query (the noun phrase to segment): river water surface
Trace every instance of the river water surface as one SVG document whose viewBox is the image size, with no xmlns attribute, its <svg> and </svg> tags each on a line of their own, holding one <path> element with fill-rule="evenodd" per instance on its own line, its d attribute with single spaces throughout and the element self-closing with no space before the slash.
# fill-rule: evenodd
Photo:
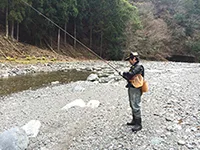
<svg viewBox="0 0 200 150">
<path fill-rule="evenodd" d="M 40 73 L 25 75 L 18 76 L 0 79 L 0 96 L 7 95 L 13 93 L 19 92 L 24 90 L 33 89 L 33 90 L 38 88 L 47 86 L 55 82 L 59 81 L 60 84 L 68 83 L 70 82 L 82 80 L 86 80 L 89 75 L 92 72 L 81 71 L 73 70 L 69 70 L 67 71 L 60 71 L 52 72 Z"/>
</svg>

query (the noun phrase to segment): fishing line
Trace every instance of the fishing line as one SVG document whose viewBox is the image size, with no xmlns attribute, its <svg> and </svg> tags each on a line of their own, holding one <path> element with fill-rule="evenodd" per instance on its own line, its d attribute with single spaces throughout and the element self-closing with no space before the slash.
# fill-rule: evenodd
<svg viewBox="0 0 200 150">
<path fill-rule="evenodd" d="M 119 71 L 113 66 L 97 54 L 89 48 L 84 44 L 69 33 L 53 21 L 42 13 L 28 3 L 23 0 L 21 0 L 22 2 L 31 8 L 40 15 L 42 16 L 58 28 L 64 32 L 69 36 L 76 41 L 90 52 L 98 58 L 100 59 L 108 65 L 113 69 L 119 73 Z"/>
</svg>

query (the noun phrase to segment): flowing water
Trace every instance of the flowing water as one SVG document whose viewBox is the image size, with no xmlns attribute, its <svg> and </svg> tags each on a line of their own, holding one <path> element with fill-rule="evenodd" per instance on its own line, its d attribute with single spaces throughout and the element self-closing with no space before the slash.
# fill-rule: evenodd
<svg viewBox="0 0 200 150">
<path fill-rule="evenodd" d="M 7 95 L 12 93 L 19 92 L 25 90 L 31 89 L 35 89 L 46 86 L 50 85 L 53 82 L 57 82 L 58 80 L 60 84 L 72 82 L 73 81 L 86 80 L 89 75 L 92 72 L 78 71 L 74 70 L 70 70 L 65 72 L 64 71 L 60 71 L 43 73 L 39 73 L 28 75 L 18 76 L 0 79 L 0 96 Z"/>
</svg>

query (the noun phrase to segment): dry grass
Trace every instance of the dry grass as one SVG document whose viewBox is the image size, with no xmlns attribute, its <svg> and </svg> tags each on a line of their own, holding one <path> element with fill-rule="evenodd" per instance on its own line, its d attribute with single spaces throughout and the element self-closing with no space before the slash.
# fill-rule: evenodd
<svg viewBox="0 0 200 150">
<path fill-rule="evenodd" d="M 50 49 L 44 49 L 34 46 L 27 44 L 21 43 L 16 41 L 12 41 L 1 34 L 0 35 L 0 62 L 4 62 L 23 63 L 38 63 L 65 61 L 84 60 L 88 59 L 92 59 L 96 58 L 92 55 L 87 53 L 89 52 L 85 50 L 86 49 L 80 47 L 79 45 L 77 49 L 75 49 L 70 45 L 69 44 L 64 46 L 62 44 L 60 51 L 57 51 L 52 48 Z"/>
</svg>

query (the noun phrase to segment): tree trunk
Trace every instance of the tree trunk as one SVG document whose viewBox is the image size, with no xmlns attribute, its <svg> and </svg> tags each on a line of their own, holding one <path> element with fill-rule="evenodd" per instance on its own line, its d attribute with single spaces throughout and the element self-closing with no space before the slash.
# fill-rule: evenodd
<svg viewBox="0 0 200 150">
<path fill-rule="evenodd" d="M 50 39 L 50 46 L 53 47 L 53 39 L 51 34 Z"/>
<path fill-rule="evenodd" d="M 89 23 L 90 37 L 89 36 L 90 40 L 89 42 L 91 43 L 89 45 L 91 49 L 92 47 L 93 39 L 92 35 L 93 29 L 92 22 L 92 18 L 90 17 Z"/>
<path fill-rule="evenodd" d="M 19 41 L 19 22 L 17 22 L 17 41 Z"/>
<path fill-rule="evenodd" d="M 49 40 L 50 44 L 50 47 L 53 47 L 53 40 L 52 35 L 52 31 L 50 31 L 49 34 L 49 38 L 50 42 Z"/>
<path fill-rule="evenodd" d="M 89 19 L 89 33 L 90 31 L 89 35 L 90 33 L 89 38 L 89 47 L 92 48 L 92 41 L 93 43 L 92 39 L 93 41 L 92 34 L 93 30 L 92 21 L 92 16 L 91 7 L 89 7 L 90 18 Z"/>
<path fill-rule="evenodd" d="M 8 7 L 7 5 L 5 12 L 6 10 L 6 21 L 5 19 L 6 23 L 6 35 L 5 35 L 7 39 L 8 37 L 9 32 L 8 23 Z"/>
<path fill-rule="evenodd" d="M 76 33 L 76 21 L 74 19 L 74 39 L 75 37 L 74 42 L 74 48 L 76 48 L 76 38 L 77 40 Z"/>
<path fill-rule="evenodd" d="M 14 20 L 12 20 L 11 23 L 11 38 L 13 42 L 14 40 Z"/>
<path fill-rule="evenodd" d="M 66 42 L 67 40 L 66 41 L 67 35 L 66 37 L 67 33 L 66 35 L 67 29 L 67 23 L 65 23 L 65 27 L 64 38 L 64 43 L 66 46 Z"/>
<path fill-rule="evenodd" d="M 89 43 L 90 47 L 91 49 L 92 47 L 92 39 L 93 41 L 92 32 L 93 28 L 91 24 L 90 27 L 90 45 Z"/>
<path fill-rule="evenodd" d="M 100 55 L 102 58 L 103 50 L 103 31 L 101 29 L 101 36 L 100 49 Z"/>
<path fill-rule="evenodd" d="M 58 35 L 57 48 L 59 52 L 60 49 L 60 29 L 58 29 Z"/>
</svg>

